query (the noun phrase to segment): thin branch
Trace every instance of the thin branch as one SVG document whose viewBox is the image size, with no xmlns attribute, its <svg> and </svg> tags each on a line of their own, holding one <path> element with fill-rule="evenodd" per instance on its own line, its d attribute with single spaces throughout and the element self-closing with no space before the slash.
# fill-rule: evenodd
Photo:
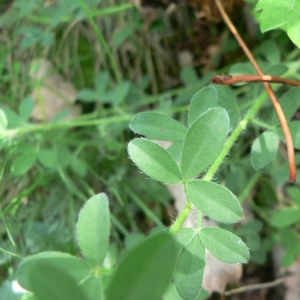
<svg viewBox="0 0 300 300">
<path fill-rule="evenodd" d="M 224 292 L 224 295 L 227 296 L 246 292 L 256 290 L 271 288 L 279 285 L 285 282 L 287 278 L 297 275 L 295 273 L 290 275 L 289 275 L 275 280 L 271 282 L 265 283 L 255 284 L 242 287 L 234 289 Z"/>
<path fill-rule="evenodd" d="M 225 76 L 218 75 L 214 75 L 211 80 L 213 81 L 211 82 L 215 84 L 228 85 L 235 84 L 243 82 L 265 82 L 274 83 L 285 84 L 300 87 L 300 81 L 285 78 L 271 75 L 260 75 L 245 74 L 241 75 L 223 75 Z"/>
<path fill-rule="evenodd" d="M 293 142 L 289 126 L 281 106 L 273 90 L 268 82 L 263 82 L 264 85 L 267 91 L 275 109 L 278 117 L 285 137 L 287 149 L 287 153 L 289 162 L 290 174 L 290 181 L 295 183 L 297 173 L 296 166 L 294 150 Z M 234 36 L 240 45 L 257 72 L 261 76 L 265 76 L 265 75 L 249 49 L 235 27 L 224 9 L 222 4 L 220 0 L 215 0 L 215 2 L 223 19 Z"/>
</svg>

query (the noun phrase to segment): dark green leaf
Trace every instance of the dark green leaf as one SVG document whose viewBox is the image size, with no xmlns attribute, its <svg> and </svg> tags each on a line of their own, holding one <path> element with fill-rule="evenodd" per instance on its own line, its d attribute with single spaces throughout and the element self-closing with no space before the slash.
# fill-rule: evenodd
<svg viewBox="0 0 300 300">
<path fill-rule="evenodd" d="M 285 115 L 287 119 L 290 119 L 296 112 L 300 104 L 300 89 L 296 87 L 297 88 L 292 88 L 290 89 L 284 94 L 280 97 L 279 101 L 281 105 Z M 280 123 L 277 115 L 275 111 L 275 109 L 272 116 L 272 123 L 275 125 L 279 125 Z"/>
<path fill-rule="evenodd" d="M 268 40 L 262 43 L 261 44 L 259 48 L 261 53 L 265 58 L 266 60 L 272 64 L 280 62 L 280 54 L 278 46 L 275 42 L 271 40 Z M 275 75 L 275 74 L 269 73 L 268 72 L 265 74 Z M 280 74 L 276 74 L 278 77 L 279 75 Z"/>
<path fill-rule="evenodd" d="M 186 186 L 186 190 L 187 198 L 205 215 L 219 222 L 228 223 L 233 223 L 239 221 L 242 217 L 242 210 L 239 202 L 237 198 L 226 188 L 222 186 L 208 181 L 198 180 L 187 182 Z"/>
<path fill-rule="evenodd" d="M 203 244 L 211 253 L 213 255 L 218 259 L 224 262 L 231 263 L 246 263 L 249 259 L 250 254 L 246 246 L 240 238 L 230 232 L 220 228 L 210 227 L 205 227 L 200 232 L 200 237 Z"/>
<path fill-rule="evenodd" d="M 27 275 L 33 292 L 35 296 L 36 300 L 54 300 L 52 299 L 61 300 L 69 299 L 76 300 L 87 300 L 91 299 L 72 277 L 66 269 L 65 271 L 49 262 L 42 262 L 38 261 L 35 265 L 31 267 L 30 271 Z"/>
<path fill-rule="evenodd" d="M 155 143 L 149 140 L 143 139 L 134 139 L 129 143 L 128 147 L 128 151 L 131 158 L 136 165 L 147 175 L 151 177 L 156 180 L 166 183 L 175 184 L 181 182 L 181 174 L 179 168 L 177 164 L 170 154 L 163 148 Z"/>
<path fill-rule="evenodd" d="M 59 167 L 58 160 L 57 161 L 56 151 L 51 149 L 41 149 L 38 153 L 38 158 L 41 163 L 46 167 L 54 169 L 58 167 Z"/>
<path fill-rule="evenodd" d="M 184 142 L 181 166 L 183 177 L 186 180 L 192 179 L 205 170 L 217 157 L 220 153 L 225 142 L 228 130 L 229 120 L 227 113 L 223 108 L 213 108 L 198 118 L 188 130 Z"/>
<path fill-rule="evenodd" d="M 137 115 L 132 119 L 129 125 L 132 131 L 136 133 L 141 134 L 150 138 L 153 139 L 168 141 L 179 141 L 184 139 L 187 129 L 186 127 L 175 120 L 165 115 L 155 112 L 145 112 Z"/>
<path fill-rule="evenodd" d="M 169 233 L 161 232 L 151 236 L 128 253 L 121 262 L 113 276 L 108 287 L 107 296 L 107 300 L 114 300 L 118 299 L 127 300 L 160 300 L 163 294 L 170 282 L 173 273 L 177 255 L 177 245 L 173 238 Z"/>
<path fill-rule="evenodd" d="M 264 73 L 267 74 L 276 76 L 280 76 L 286 73 L 288 70 L 287 66 L 283 64 L 271 64 L 273 65 L 269 65 L 266 69 L 265 67 Z"/>
<path fill-rule="evenodd" d="M 298 223 L 300 219 L 300 211 L 298 207 L 296 208 L 290 208 L 282 209 L 274 214 L 271 220 L 271 224 L 275 227 L 279 228 L 283 228 L 291 225 L 297 222 Z"/>
<path fill-rule="evenodd" d="M 77 225 L 77 235 L 80 247 L 82 252 L 84 256 L 89 262 L 95 266 L 100 266 L 103 261 L 107 251 L 109 242 L 110 228 L 110 224 L 108 202 L 107 196 L 102 193 L 91 197 L 85 204 L 79 214 Z"/>
<path fill-rule="evenodd" d="M 87 163 L 85 161 L 78 157 L 74 157 L 72 160 L 71 165 L 72 170 L 78 175 L 81 177 L 85 177 L 87 173 Z"/>
<path fill-rule="evenodd" d="M 29 171 L 33 166 L 35 163 L 37 159 L 37 153 L 35 152 L 31 152 L 33 153 L 25 153 L 18 156 L 12 163 L 11 168 L 11 172 L 14 174 L 12 175 L 18 176 L 22 175 Z"/>
<path fill-rule="evenodd" d="M 300 149 L 300 121 L 294 121 L 288 123 L 290 128 L 292 137 L 294 144 L 294 148 L 299 149 Z M 284 135 L 281 127 L 279 126 L 275 128 L 278 135 L 280 138 L 281 139 L 285 141 Z"/>
<path fill-rule="evenodd" d="M 102 288 L 100 281 L 95 276 L 91 275 L 92 271 L 88 264 L 82 260 L 68 254 L 57 252 L 45 252 L 30 256 L 24 259 L 19 266 L 17 272 L 17 278 L 21 286 L 30 291 L 34 292 L 37 296 L 37 300 L 57 300 L 62 299 L 95 300 L 99 300 L 103 299 Z"/>
</svg>

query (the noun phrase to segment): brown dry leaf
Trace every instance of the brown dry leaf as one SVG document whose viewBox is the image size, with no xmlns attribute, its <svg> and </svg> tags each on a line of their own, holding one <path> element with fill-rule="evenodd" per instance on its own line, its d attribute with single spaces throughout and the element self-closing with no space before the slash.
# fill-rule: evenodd
<svg viewBox="0 0 300 300">
<path fill-rule="evenodd" d="M 68 115 L 68 118 L 77 116 L 80 112 L 80 108 L 74 105 L 77 98 L 77 91 L 73 84 L 65 80 L 56 70 L 52 63 L 45 59 L 37 59 L 32 61 L 30 76 L 32 78 L 34 87 L 32 95 L 35 101 L 34 109 L 32 115 L 33 120 L 40 121 L 48 121 L 54 118 L 59 113 L 67 109 L 71 110 L 71 114 Z"/>
</svg>

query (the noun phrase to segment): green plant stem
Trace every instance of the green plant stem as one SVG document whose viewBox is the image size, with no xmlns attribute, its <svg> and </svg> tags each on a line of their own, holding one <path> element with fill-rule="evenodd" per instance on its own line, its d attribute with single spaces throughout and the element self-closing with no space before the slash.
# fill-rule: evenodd
<svg viewBox="0 0 300 300">
<path fill-rule="evenodd" d="M 193 207 L 192 203 L 188 203 L 183 210 L 179 215 L 173 224 L 170 228 L 170 233 L 172 234 L 176 234 L 181 228 L 189 215 L 193 208 Z"/>
<path fill-rule="evenodd" d="M 227 140 L 220 154 L 213 164 L 211 166 L 206 174 L 202 180 L 211 181 L 213 177 L 229 152 L 232 147 L 236 141 L 248 124 L 253 118 L 265 101 L 266 101 L 267 97 L 267 93 L 265 91 L 257 100 L 237 126 L 230 136 Z"/>
<path fill-rule="evenodd" d="M 8 255 L 13 256 L 18 258 L 23 259 L 23 257 L 19 255 L 4 249 L 0 247 L 0 251 Z"/>
<path fill-rule="evenodd" d="M 256 119 L 253 119 L 251 122 L 254 124 L 259 126 L 268 130 L 273 131 L 275 130 L 275 126 L 271 125 Z"/>
<path fill-rule="evenodd" d="M 225 144 L 223 149 L 218 157 L 215 161 L 211 166 L 206 174 L 202 180 L 211 181 L 214 175 L 238 138 L 246 127 L 247 125 L 253 118 L 268 97 L 265 91 L 256 101 L 255 103 L 240 122 L 227 140 Z M 188 203 L 170 228 L 170 233 L 174 234 L 178 233 L 178 232 L 183 225 L 193 208 L 193 205 L 190 203 Z M 198 226 L 200 225 L 199 222 L 200 222 L 198 217 Z"/>
<path fill-rule="evenodd" d="M 124 4 L 120 4 L 120 5 L 107 8 L 103 8 L 96 10 L 96 9 L 91 12 L 91 16 L 94 17 L 107 16 L 112 14 L 116 14 L 133 8 L 135 6 L 131 3 L 128 3 Z M 28 17 L 29 20 L 35 23 L 44 24 L 51 24 L 53 21 L 53 19 L 45 15 L 45 16 L 36 15 L 32 14 L 29 14 Z M 74 18 L 74 16 L 65 16 L 60 22 L 60 23 L 64 23 L 71 22 Z"/>
<path fill-rule="evenodd" d="M 132 119 L 134 115 L 123 115 L 121 116 L 91 120 L 83 120 L 79 119 L 71 121 L 64 121 L 55 123 L 39 124 L 31 125 L 29 124 L 23 127 L 9 130 L 5 131 L 7 132 L 2 132 L 0 137 L 10 137 L 10 138 L 32 132 L 39 131 L 44 131 L 62 128 L 85 127 L 89 126 L 98 125 L 117 123 L 128 121 Z"/>
<path fill-rule="evenodd" d="M 86 14 L 92 25 L 94 29 L 98 36 L 100 42 L 103 46 L 105 51 L 107 54 L 110 61 L 115 74 L 116 79 L 119 84 L 121 83 L 122 79 L 121 73 L 120 73 L 115 59 L 112 52 L 101 31 L 99 27 L 94 20 L 93 15 L 86 5 L 83 0 L 79 0 L 79 4 L 80 3 L 82 8 Z"/>
</svg>

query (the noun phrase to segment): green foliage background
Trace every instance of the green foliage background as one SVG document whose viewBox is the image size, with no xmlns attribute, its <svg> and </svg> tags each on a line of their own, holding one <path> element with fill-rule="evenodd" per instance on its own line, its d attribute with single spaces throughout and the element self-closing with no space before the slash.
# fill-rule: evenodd
<svg viewBox="0 0 300 300">
<path fill-rule="evenodd" d="M 64 252 L 62 259 L 67 264 L 82 252 L 88 263 L 98 267 L 92 270 L 101 278 L 109 278 L 120 257 L 129 251 L 128 258 L 120 268 L 132 265 L 137 256 L 141 255 L 141 262 L 147 256 L 156 262 L 157 257 L 142 246 L 135 248 L 152 229 L 156 230 L 172 225 L 166 210 L 170 207 L 171 197 L 163 185 L 147 177 L 173 184 L 188 180 L 187 192 L 193 204 L 203 213 L 220 222 L 223 231 L 241 237 L 250 249 L 250 260 L 265 265 L 267 256 L 275 244 L 280 244 L 285 252 L 282 265 L 291 265 L 300 252 L 298 231 L 299 223 L 299 187 L 288 185 L 288 170 L 282 132 L 275 114 L 261 86 L 256 84 L 231 87 L 219 86 L 207 86 L 214 71 L 204 72 L 199 68 L 181 67 L 177 57 L 180 47 L 188 40 L 193 40 L 193 20 L 186 8 L 182 7 L 171 18 L 159 10 L 159 16 L 146 31 L 141 13 L 129 2 L 104 0 L 73 1 L 17 0 L 1 4 L 0 77 L 1 100 L 0 121 L 1 178 L 0 185 L 1 212 L 0 234 L 0 299 L 21 299 L 13 294 L 10 283 L 16 278 L 16 270 L 23 258 L 20 269 L 25 274 L 30 262 L 30 255 L 40 253 L 33 269 L 34 278 L 43 277 L 37 269 L 47 266 L 50 279 L 69 282 L 70 298 L 76 295 L 72 287 L 77 278 L 69 278 L 59 266 L 49 264 L 42 259 L 56 257 L 55 250 Z M 294 13 L 297 7 L 288 6 L 290 1 L 270 1 L 260 0 L 253 10 L 264 36 L 258 31 L 254 37 L 245 37 L 254 41 L 252 50 L 266 74 L 299 79 L 299 51 L 298 20 Z M 29 95 L 32 89 L 32 82 L 29 76 L 31 60 L 42 57 L 51 59 L 58 71 L 75 84 L 79 91 L 78 98 L 84 112 L 74 120 L 65 120 L 62 114 L 50 122 L 32 123 L 30 119 L 34 101 Z M 215 242 L 209 240 L 211 227 L 201 234 L 184 232 L 182 236 L 190 237 L 189 243 L 184 243 L 174 275 L 182 297 L 188 298 L 197 295 L 200 290 L 185 290 L 186 283 L 194 282 L 193 276 L 183 276 L 187 259 L 197 262 L 197 270 L 189 269 L 187 274 L 203 275 L 204 261 L 204 246 L 208 248 Z M 233 38 L 226 35 L 213 62 L 219 73 L 241 74 L 254 72 Z M 290 123 L 296 150 L 300 147 L 299 123 L 297 112 L 300 97 L 298 89 L 275 85 L 275 89 Z M 86 208 L 76 217 L 88 198 L 92 199 L 101 192 L 106 192 L 109 200 L 105 213 L 106 222 L 85 227 L 84 219 L 93 218 L 93 211 Z M 202 201 L 197 200 L 198 185 L 211 185 L 205 189 L 216 188 L 217 183 L 234 211 L 233 215 L 224 217 L 222 209 L 223 201 L 216 202 L 213 212 L 206 208 L 210 201 L 209 193 L 204 194 Z M 145 241 L 168 252 L 177 245 L 169 235 L 155 236 Z M 241 218 L 238 201 L 242 204 L 246 201 L 254 213 L 253 218 L 238 227 L 229 224 Z M 149 165 L 165 166 L 170 173 L 154 172 L 144 164 L 146 151 L 158 154 Z M 109 299 L 117 298 L 109 284 L 119 286 L 123 278 L 117 272 L 111 283 L 105 279 L 102 283 Z M 166 151 L 147 139 L 137 139 L 134 133 L 153 139 L 173 141 L 173 146 Z M 165 270 L 166 282 L 171 278 L 177 253 L 174 249 Z M 220 27 L 211 24 L 208 29 L 212 42 L 217 41 Z M 88 275 L 90 270 L 85 261 L 76 261 L 80 274 Z M 180 299 L 174 287 L 170 285 L 164 299 Z M 203 56 L 203 48 L 194 41 L 193 52 Z M 77 297 L 90 299 L 88 289 L 78 291 Z M 216 183 L 193 180 L 200 174 Z M 95 233 L 101 226 L 105 226 L 105 234 L 99 238 Z M 225 122 L 226 128 L 221 136 L 214 133 Z M 203 127 L 207 129 L 197 145 L 198 132 Z M 37 283 L 37 297 L 44 297 L 44 291 L 38 290 L 42 283 Z M 136 165 L 149 176 L 142 175 L 128 157 L 128 153 Z M 181 169 L 176 163 L 181 156 L 179 149 L 183 149 Z M 132 281 L 138 286 L 145 283 L 133 277 Z M 220 164 L 213 163 L 220 158 L 220 152 L 228 156 L 219 160 Z M 211 130 L 211 119 L 219 120 Z M 25 281 L 24 286 L 36 287 Z M 86 241 L 86 231 L 92 235 Z M 233 135 L 230 145 L 226 139 Z M 60 277 L 51 276 L 61 271 Z M 278 28 L 285 30 L 266 32 Z M 161 293 L 167 288 L 162 284 Z M 182 148 L 184 138 L 187 146 Z M 177 37 L 182 37 L 181 46 Z M 233 262 L 228 252 L 228 261 Z M 212 163 L 215 169 L 208 169 Z"/>
</svg>

